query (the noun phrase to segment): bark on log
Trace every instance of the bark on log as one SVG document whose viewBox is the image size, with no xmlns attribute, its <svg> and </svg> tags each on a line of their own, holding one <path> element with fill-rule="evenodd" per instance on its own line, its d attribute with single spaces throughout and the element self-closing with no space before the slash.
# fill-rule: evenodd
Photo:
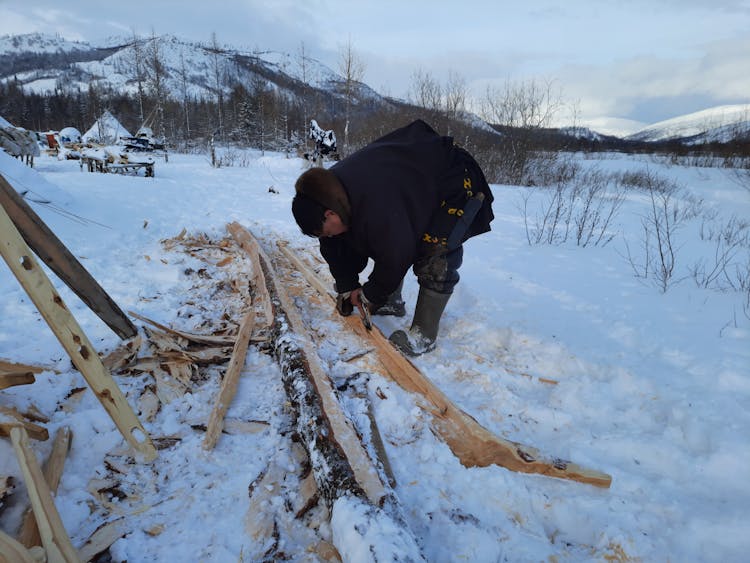
<svg viewBox="0 0 750 563">
<path fill-rule="evenodd" d="M 247 251 L 257 251 L 271 307 L 273 322 L 270 329 L 274 353 L 281 368 L 284 387 L 296 416 L 295 429 L 307 451 L 320 496 L 336 520 L 333 526 L 334 543 L 340 553 L 356 553 L 371 561 L 423 561 L 416 541 L 400 513 L 395 495 L 383 484 L 373 463 L 364 449 L 351 422 L 346 418 L 337 399 L 331 382 L 321 367 L 295 308 L 273 271 L 270 261 L 249 232 L 235 222 L 226 227 L 241 247 Z M 381 535 L 372 530 L 383 530 Z"/>
</svg>

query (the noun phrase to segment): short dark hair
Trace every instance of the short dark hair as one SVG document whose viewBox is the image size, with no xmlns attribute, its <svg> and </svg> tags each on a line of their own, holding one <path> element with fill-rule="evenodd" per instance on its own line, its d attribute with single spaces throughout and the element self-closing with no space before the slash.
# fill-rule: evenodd
<svg viewBox="0 0 750 563">
<path fill-rule="evenodd" d="M 302 193 L 297 193 L 294 198 L 292 204 L 292 212 L 297 223 L 305 235 L 313 237 L 319 237 L 322 232 L 325 215 L 327 208 L 308 196 Z"/>
</svg>

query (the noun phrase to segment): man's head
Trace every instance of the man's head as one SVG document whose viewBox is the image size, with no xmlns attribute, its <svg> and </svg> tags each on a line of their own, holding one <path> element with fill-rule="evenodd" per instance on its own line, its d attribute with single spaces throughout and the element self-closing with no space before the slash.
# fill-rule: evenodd
<svg viewBox="0 0 750 563">
<path fill-rule="evenodd" d="M 339 214 L 332 210 L 327 208 L 305 194 L 297 193 L 294 198 L 292 204 L 292 211 L 296 221 L 305 235 L 316 237 L 330 237 L 339 235 L 347 231 L 348 227 L 342 220 Z"/>
<path fill-rule="evenodd" d="M 342 185 L 333 172 L 322 168 L 311 168 L 302 174 L 295 183 L 296 193 L 292 203 L 292 211 L 296 221 L 303 233 L 309 236 L 321 237 L 335 236 L 348 231 L 351 210 L 348 198 Z"/>
</svg>

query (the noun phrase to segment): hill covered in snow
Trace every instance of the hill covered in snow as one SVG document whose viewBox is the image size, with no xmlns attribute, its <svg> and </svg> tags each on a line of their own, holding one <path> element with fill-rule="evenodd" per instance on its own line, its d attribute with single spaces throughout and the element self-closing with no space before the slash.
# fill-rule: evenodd
<svg viewBox="0 0 750 563">
<path fill-rule="evenodd" d="M 0 82 L 14 81 L 25 91 L 44 95 L 56 92 L 85 91 L 92 85 L 134 95 L 138 90 L 138 76 L 143 82 L 157 57 L 162 70 L 162 86 L 170 98 L 177 99 L 187 97 L 214 100 L 219 90 L 227 95 L 235 84 L 264 84 L 266 88 L 272 88 L 291 98 L 298 97 L 303 90 L 315 90 L 330 95 L 338 96 L 345 78 L 312 57 L 262 50 L 246 51 L 224 46 L 187 41 L 170 35 L 143 37 L 110 38 L 105 47 L 84 42 L 71 42 L 60 37 L 38 34 L 0 37 Z M 355 95 L 361 99 L 386 104 L 386 99 L 364 84 L 357 84 Z"/>
<path fill-rule="evenodd" d="M 625 138 L 629 140 L 642 141 L 659 141 L 683 139 L 696 143 L 709 142 L 725 142 L 742 135 L 750 135 L 750 104 L 734 104 L 715 107 L 666 120 L 653 124 Z"/>
</svg>

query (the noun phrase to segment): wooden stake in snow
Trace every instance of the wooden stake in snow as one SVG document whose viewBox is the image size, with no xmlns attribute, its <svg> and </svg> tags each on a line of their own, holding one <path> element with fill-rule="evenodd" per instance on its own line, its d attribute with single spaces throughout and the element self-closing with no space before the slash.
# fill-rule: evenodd
<svg viewBox="0 0 750 563">
<path fill-rule="evenodd" d="M 79 561 L 78 556 L 64 528 L 51 494 L 35 456 L 28 444 L 28 436 L 22 426 L 11 429 L 11 438 L 22 472 L 40 534 L 42 543 L 47 555 L 47 561 L 70 563 Z"/>
<path fill-rule="evenodd" d="M 251 303 L 249 309 L 242 320 L 229 364 L 222 382 L 220 391 L 210 416 L 207 431 L 202 446 L 206 450 L 211 450 L 215 445 L 223 428 L 224 418 L 236 393 L 242 368 L 244 364 L 249 343 L 255 324 L 255 312 Z"/>
<path fill-rule="evenodd" d="M 67 454 L 70 448 L 72 437 L 72 431 L 67 427 L 62 427 L 58 431 L 54 439 L 51 453 L 43 469 L 43 475 L 51 493 L 56 493 L 62 474 Z M 22 518 L 22 523 L 19 535 L 19 541 L 28 548 L 41 544 L 41 539 L 38 527 L 34 516 L 32 507 L 29 507 Z"/>
<path fill-rule="evenodd" d="M 397 350 L 375 325 L 371 331 L 366 330 L 358 316 L 338 317 L 344 323 L 359 336 L 376 347 L 380 361 L 392 379 L 406 390 L 416 393 L 424 399 L 422 406 L 431 413 L 433 427 L 464 465 L 468 467 L 482 467 L 495 464 L 514 471 L 539 474 L 586 483 L 607 488 L 611 483 L 611 475 L 560 459 L 550 459 L 534 448 L 498 437 L 482 426 L 472 417 L 458 407 L 411 362 Z M 317 277 L 286 245 L 279 244 L 280 249 L 294 266 L 295 270 L 301 272 L 312 286 L 324 295 L 331 296 Z"/>
<path fill-rule="evenodd" d="M 104 366 L 94 347 L 60 296 L 26 244 L 2 205 L 0 205 L 0 252 L 13 273 L 31 299 L 70 357 L 73 363 L 83 376 L 128 443 L 147 461 L 157 458 L 157 452 L 148 435 L 109 372 Z"/>
</svg>

